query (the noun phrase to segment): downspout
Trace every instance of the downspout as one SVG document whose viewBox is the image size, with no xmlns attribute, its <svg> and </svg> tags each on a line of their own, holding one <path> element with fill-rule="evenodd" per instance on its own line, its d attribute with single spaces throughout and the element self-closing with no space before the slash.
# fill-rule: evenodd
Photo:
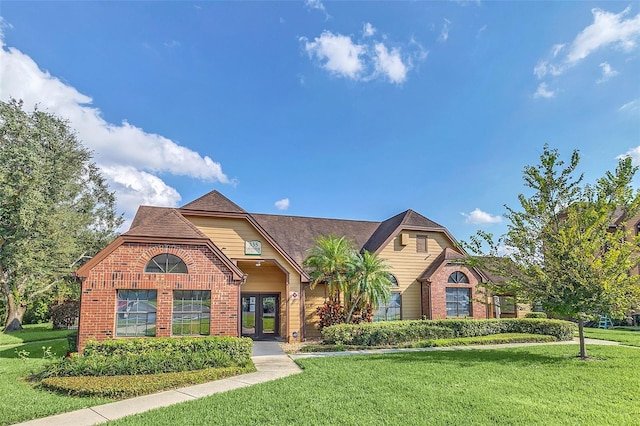
<svg viewBox="0 0 640 426">
<path fill-rule="evenodd" d="M 301 296 L 301 329 L 302 333 L 300 341 L 306 341 L 306 302 L 305 304 L 306 298 L 306 289 L 310 287 L 312 283 L 308 283 L 308 284 L 302 287 Z"/>
<path fill-rule="evenodd" d="M 242 322 L 242 307 L 241 290 L 241 286 L 246 283 L 247 278 L 247 274 L 244 274 L 241 280 L 240 285 L 237 286 L 238 297 L 237 300 L 237 311 L 238 315 L 237 328 L 237 337 L 242 337 L 242 332 L 241 328 Z"/>
</svg>

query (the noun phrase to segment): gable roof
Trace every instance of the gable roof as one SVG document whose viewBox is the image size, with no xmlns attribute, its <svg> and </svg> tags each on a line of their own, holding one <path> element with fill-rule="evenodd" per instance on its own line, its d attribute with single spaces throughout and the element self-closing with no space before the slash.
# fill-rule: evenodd
<svg viewBox="0 0 640 426">
<path fill-rule="evenodd" d="M 431 278 L 440 267 L 444 264 L 452 263 L 457 261 L 461 261 L 465 259 L 465 255 L 462 254 L 452 249 L 447 247 L 442 251 L 417 279 L 419 281 L 431 281 Z"/>
<path fill-rule="evenodd" d="M 210 212 L 239 213 L 247 213 L 246 211 L 234 203 L 215 189 L 199 198 L 181 207 L 181 209 L 188 210 L 194 210 Z"/>
<path fill-rule="evenodd" d="M 364 249 L 370 252 L 374 252 L 382 248 L 389 239 L 398 231 L 403 228 L 432 229 L 447 232 L 444 227 L 410 209 L 382 222 L 368 240 L 362 247 Z"/>
<path fill-rule="evenodd" d="M 140 206 L 129 230 L 122 235 L 129 236 L 136 236 L 166 238 L 185 238 L 206 239 L 207 237 L 196 227 L 173 208 L 169 208 L 145 206 Z"/>
<path fill-rule="evenodd" d="M 344 236 L 355 243 L 358 248 L 362 247 L 379 225 L 380 222 L 332 219 L 262 214 L 250 214 L 255 220 L 277 243 L 283 250 L 287 252 L 298 265 L 302 264 L 307 255 L 307 250 L 313 246 L 317 237 L 321 235 L 332 235 Z"/>
</svg>

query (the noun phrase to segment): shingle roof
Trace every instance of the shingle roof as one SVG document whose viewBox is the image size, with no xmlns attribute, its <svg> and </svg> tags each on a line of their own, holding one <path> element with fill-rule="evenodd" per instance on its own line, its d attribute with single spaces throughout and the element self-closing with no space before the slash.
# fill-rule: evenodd
<svg viewBox="0 0 640 426">
<path fill-rule="evenodd" d="M 169 208 L 145 206 L 140 206 L 129 230 L 122 235 L 167 238 L 184 238 L 191 239 L 193 238 L 202 239 L 208 238 L 173 208 Z"/>
<path fill-rule="evenodd" d="M 379 249 L 382 244 L 401 226 L 407 227 L 428 228 L 438 228 L 444 230 L 445 228 L 438 224 L 414 211 L 409 209 L 393 217 L 382 222 L 364 245 L 363 248 L 368 251 L 373 252 Z"/>
<path fill-rule="evenodd" d="M 459 261 L 465 259 L 465 255 L 462 254 L 452 249 L 447 247 L 434 260 L 425 270 L 418 279 L 419 281 L 424 280 L 430 281 L 432 276 L 438 269 L 443 263 L 450 263 L 454 261 Z"/>
<path fill-rule="evenodd" d="M 250 214 L 256 221 L 277 243 L 287 253 L 301 266 L 307 255 L 307 250 L 312 247 L 318 236 L 331 234 L 345 237 L 353 241 L 357 247 L 361 248 L 380 223 L 378 222 L 332 219 L 317 218 L 263 214 Z"/>
<path fill-rule="evenodd" d="M 231 201 L 219 192 L 214 190 L 201 197 L 181 207 L 181 209 L 196 210 L 200 211 L 234 213 L 246 213 L 246 211 Z"/>
</svg>

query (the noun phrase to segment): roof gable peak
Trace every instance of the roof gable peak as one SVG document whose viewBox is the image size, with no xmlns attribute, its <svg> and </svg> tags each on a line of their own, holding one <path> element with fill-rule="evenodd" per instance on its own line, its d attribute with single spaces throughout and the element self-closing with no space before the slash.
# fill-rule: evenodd
<svg viewBox="0 0 640 426">
<path fill-rule="evenodd" d="M 230 200 L 218 191 L 214 190 L 183 206 L 179 209 L 188 210 L 192 210 L 212 212 L 237 213 L 247 213 L 246 211 Z"/>
</svg>

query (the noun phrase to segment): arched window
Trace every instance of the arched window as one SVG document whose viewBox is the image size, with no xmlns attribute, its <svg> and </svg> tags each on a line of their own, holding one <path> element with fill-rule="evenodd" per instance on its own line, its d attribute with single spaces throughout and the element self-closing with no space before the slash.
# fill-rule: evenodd
<svg viewBox="0 0 640 426">
<path fill-rule="evenodd" d="M 455 271 L 450 275 L 448 279 L 448 283 L 469 283 L 467 276 L 463 273 L 459 271 Z"/>
<path fill-rule="evenodd" d="M 399 287 L 398 281 L 397 281 L 396 277 L 392 274 L 388 274 L 389 284 L 390 282 L 390 287 Z"/>
<path fill-rule="evenodd" d="M 145 273 L 188 273 L 187 267 L 183 260 L 176 256 L 168 253 L 163 253 L 152 258 L 145 267 Z"/>
</svg>

